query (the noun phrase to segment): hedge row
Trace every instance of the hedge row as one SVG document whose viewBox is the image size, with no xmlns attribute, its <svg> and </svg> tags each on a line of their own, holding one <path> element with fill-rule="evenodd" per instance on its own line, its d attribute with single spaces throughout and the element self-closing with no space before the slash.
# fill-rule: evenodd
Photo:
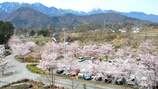
<svg viewBox="0 0 158 89">
<path fill-rule="evenodd" d="M 42 70 L 36 67 L 38 65 L 36 64 L 27 64 L 27 66 L 26 66 L 28 70 L 30 70 L 32 72 L 39 74 L 45 74 L 45 71 Z"/>
</svg>

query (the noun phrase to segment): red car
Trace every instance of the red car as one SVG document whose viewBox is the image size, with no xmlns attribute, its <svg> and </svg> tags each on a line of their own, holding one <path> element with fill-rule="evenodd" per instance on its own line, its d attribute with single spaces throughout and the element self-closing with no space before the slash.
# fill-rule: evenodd
<svg viewBox="0 0 158 89">
<path fill-rule="evenodd" d="M 80 71 L 80 69 L 76 69 L 70 72 L 71 77 L 72 76 L 73 76 L 77 75 Z"/>
</svg>

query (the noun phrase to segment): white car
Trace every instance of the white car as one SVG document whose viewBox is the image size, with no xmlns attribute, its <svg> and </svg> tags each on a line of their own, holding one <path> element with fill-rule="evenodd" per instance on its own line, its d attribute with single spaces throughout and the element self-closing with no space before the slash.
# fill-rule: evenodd
<svg viewBox="0 0 158 89">
<path fill-rule="evenodd" d="M 85 73 L 81 72 L 79 74 L 78 72 L 78 77 L 81 78 L 83 78 L 84 74 Z"/>
</svg>

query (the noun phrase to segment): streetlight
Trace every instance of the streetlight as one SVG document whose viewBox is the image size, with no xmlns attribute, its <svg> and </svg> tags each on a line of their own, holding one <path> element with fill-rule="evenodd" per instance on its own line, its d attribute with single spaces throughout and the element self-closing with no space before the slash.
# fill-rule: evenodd
<svg viewBox="0 0 158 89">
<path fill-rule="evenodd" d="M 15 27 L 15 24 L 13 24 L 14 30 L 14 36 L 16 36 L 17 30 Z"/>
</svg>

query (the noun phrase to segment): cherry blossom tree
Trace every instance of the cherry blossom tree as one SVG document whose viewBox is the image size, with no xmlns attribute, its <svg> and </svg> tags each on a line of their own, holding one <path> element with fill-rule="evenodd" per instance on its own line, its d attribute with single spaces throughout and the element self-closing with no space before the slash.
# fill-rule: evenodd
<svg viewBox="0 0 158 89">
<path fill-rule="evenodd" d="M 11 46 L 12 52 L 18 56 L 18 57 L 26 59 L 25 58 L 25 57 L 30 51 L 31 53 L 31 51 L 35 46 L 36 45 L 32 42 L 26 42 L 28 43 L 24 43 L 12 44 Z"/>
<path fill-rule="evenodd" d="M 18 57 L 26 59 L 25 58 L 25 57 L 30 51 L 31 53 L 31 50 L 35 47 L 35 43 L 33 42 L 23 42 L 19 39 L 15 37 L 12 37 L 8 42 L 8 43 L 11 47 L 13 53 L 17 55 Z"/>
<path fill-rule="evenodd" d="M 43 60 L 40 61 L 40 65 L 39 66 L 43 69 L 49 69 L 57 67 L 57 65 L 56 58 L 61 54 L 63 47 L 62 48 L 61 44 L 55 43 L 50 43 L 46 45 L 42 48 L 41 59 Z"/>
<path fill-rule="evenodd" d="M 155 53 L 157 47 L 155 46 L 153 40 L 145 40 L 147 41 L 143 41 L 139 44 L 138 49 L 139 54 L 150 53 Z"/>
<path fill-rule="evenodd" d="M 137 84 L 139 84 L 139 89 L 145 89 L 143 88 L 153 89 L 152 86 L 156 86 L 156 84 L 157 86 L 156 81 L 152 81 L 156 79 L 154 79 L 155 77 L 154 72 L 153 71 L 148 69 L 144 64 L 140 64 L 137 66 L 137 70 L 135 72 L 136 77 L 137 81 Z"/>
<path fill-rule="evenodd" d="M 31 42 L 26 42 L 25 41 L 24 46 L 30 50 L 31 50 L 37 45 L 35 43 L 30 41 Z"/>
<path fill-rule="evenodd" d="M 114 54 L 115 51 L 113 46 L 110 44 L 105 44 L 101 45 L 98 49 L 97 51 L 99 52 L 97 52 L 99 57 L 102 58 L 102 57 L 106 57 L 108 60 L 108 58 L 112 58 Z"/>
<path fill-rule="evenodd" d="M 80 53 L 81 50 L 78 42 L 76 42 L 72 43 L 69 47 L 68 45 L 67 49 L 69 53 L 69 54 L 74 55 L 75 58 L 76 56 L 76 55 Z"/>
<path fill-rule="evenodd" d="M 67 70 L 76 69 L 78 64 L 78 63 L 77 59 L 73 58 L 69 55 L 66 55 L 65 59 L 60 62 L 60 64 L 59 68 L 62 69 Z"/>
<path fill-rule="evenodd" d="M 116 53 L 117 58 L 121 58 L 123 60 L 127 60 L 125 59 L 130 58 L 134 57 L 135 53 L 134 55 L 135 52 L 132 51 L 131 47 L 123 47 L 119 49 L 118 50 Z"/>
<path fill-rule="evenodd" d="M 98 64 L 93 63 L 89 63 L 87 66 L 86 70 L 84 70 L 84 73 L 91 75 L 94 75 L 93 78 L 96 79 L 102 78 L 103 80 L 107 79 L 107 76 L 111 76 L 112 78 L 122 75 L 123 73 L 119 68 L 115 66 L 108 62 L 104 61 L 101 61 L 103 62 L 99 62 Z"/>
<path fill-rule="evenodd" d="M 9 68 L 9 64 L 7 60 L 6 60 L 2 51 L 0 51 L 0 71 L 2 71 L 2 75 L 5 73 L 3 72 Z"/>
<path fill-rule="evenodd" d="M 119 51 L 116 52 L 116 56 L 114 60 L 114 65 L 117 69 L 117 70 L 121 71 L 120 72 L 119 71 L 120 75 L 118 75 L 126 80 L 126 82 L 131 81 L 130 75 L 136 74 L 135 73 L 135 72 L 137 69 L 138 63 L 136 53 L 135 51 L 132 51 L 131 47 L 123 47 L 117 50 Z"/>
<path fill-rule="evenodd" d="M 43 60 L 40 60 L 40 62 L 38 66 L 38 67 L 43 69 L 46 70 L 47 69 L 52 72 L 52 89 L 54 89 L 53 82 L 53 70 L 58 67 L 58 65 L 57 60 L 56 60 L 59 55 L 61 55 L 62 51 L 63 53 L 62 49 L 63 47 L 61 43 L 57 44 L 58 43 L 50 43 L 48 44 L 42 48 L 41 59 Z"/>
<path fill-rule="evenodd" d="M 100 65 L 100 69 L 99 70 L 102 76 L 102 77 L 106 77 L 106 75 L 111 75 L 116 77 L 117 76 L 121 76 L 123 74 L 122 70 L 118 67 L 108 62 L 102 62 L 98 65 Z"/>
<path fill-rule="evenodd" d="M 10 38 L 8 42 L 8 45 L 11 46 L 13 44 L 18 44 L 23 42 L 18 38 L 14 36 Z"/>
<path fill-rule="evenodd" d="M 104 57 L 111 58 L 113 57 L 115 51 L 112 45 L 110 44 L 102 44 L 101 46 L 91 45 L 87 45 L 83 46 L 83 48 L 81 50 L 81 54 L 86 57 L 91 57 L 100 58 Z"/>
<path fill-rule="evenodd" d="M 20 58 L 24 58 L 26 54 L 27 54 L 31 51 L 28 49 L 29 48 L 23 45 L 25 44 L 21 43 L 19 44 L 14 44 L 11 46 L 12 52 Z"/>
<path fill-rule="evenodd" d="M 83 47 L 81 51 L 81 54 L 85 57 L 87 58 L 92 57 L 98 57 L 97 53 L 98 55 L 97 51 L 98 53 L 97 49 L 98 51 L 98 46 L 94 45 L 87 45 L 83 46 Z"/>
<path fill-rule="evenodd" d="M 46 52 L 54 52 L 58 55 L 56 56 L 59 56 L 63 55 L 64 50 L 63 52 L 64 45 L 61 43 L 56 43 L 52 41 L 51 43 L 47 43 L 41 50 L 41 53 Z"/>
<path fill-rule="evenodd" d="M 91 74 L 96 75 L 98 74 L 100 70 L 100 66 L 98 62 L 98 64 L 93 63 L 89 63 L 87 66 L 86 70 L 84 72 L 87 74 L 93 75 Z"/>
<path fill-rule="evenodd" d="M 147 41 L 142 41 L 144 42 L 140 43 L 138 50 L 138 55 L 140 59 L 141 64 L 142 63 L 146 70 L 143 71 L 148 72 L 150 72 L 150 76 L 151 75 L 151 71 L 153 75 L 151 76 L 149 78 L 149 76 L 147 77 L 148 81 L 151 81 L 145 84 L 149 86 L 148 87 L 152 88 L 152 86 L 156 86 L 156 85 L 158 82 L 158 52 L 156 52 L 157 47 L 155 46 L 154 45 L 153 40 L 145 40 Z"/>
</svg>

